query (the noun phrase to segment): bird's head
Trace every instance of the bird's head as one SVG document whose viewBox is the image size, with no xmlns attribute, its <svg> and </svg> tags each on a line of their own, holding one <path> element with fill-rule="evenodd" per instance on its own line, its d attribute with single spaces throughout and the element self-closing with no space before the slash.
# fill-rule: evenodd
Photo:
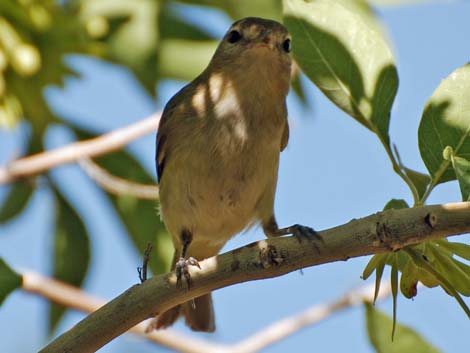
<svg viewBox="0 0 470 353">
<path fill-rule="evenodd" d="M 292 60 L 291 55 L 291 36 L 285 27 L 276 21 L 253 17 L 248 17 L 237 21 L 232 25 L 224 36 L 216 51 L 212 60 L 211 64 L 222 70 L 233 70 L 239 73 L 246 71 L 252 77 L 253 72 L 266 75 L 272 79 L 279 78 L 289 81 Z"/>
</svg>

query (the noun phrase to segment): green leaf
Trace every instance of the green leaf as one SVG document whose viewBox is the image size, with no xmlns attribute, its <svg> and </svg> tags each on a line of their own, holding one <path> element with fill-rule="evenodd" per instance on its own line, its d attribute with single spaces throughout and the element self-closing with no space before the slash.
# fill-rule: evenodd
<svg viewBox="0 0 470 353">
<path fill-rule="evenodd" d="M 384 35 L 385 30 L 382 26 L 380 21 L 376 14 L 376 12 L 371 6 L 368 1 L 364 0 L 334 0 L 334 2 L 339 3 L 350 11 L 359 16 L 360 16 L 362 21 L 366 24 L 372 29 Z M 317 1 L 319 0 L 312 0 Z"/>
<path fill-rule="evenodd" d="M 409 206 L 405 200 L 401 199 L 392 199 L 386 204 L 383 210 L 394 209 L 400 209 L 409 208 Z"/>
<path fill-rule="evenodd" d="M 455 289 L 460 293 L 466 296 L 470 296 L 470 275 L 459 266 L 462 265 L 466 266 L 466 265 L 452 258 L 451 254 L 447 254 L 440 249 L 430 244 L 430 248 L 434 255 L 435 259 L 433 262 L 433 264 L 446 278 Z"/>
<path fill-rule="evenodd" d="M 375 287 L 373 303 L 375 304 L 377 298 L 380 290 L 381 280 L 383 274 L 384 268 L 391 254 L 385 253 L 387 254 L 377 254 L 373 256 L 367 265 L 363 272 L 362 279 L 366 280 L 374 271 L 376 272 L 375 283 Z"/>
<path fill-rule="evenodd" d="M 19 215 L 25 208 L 33 193 L 34 189 L 32 185 L 29 181 L 20 181 L 16 182 L 11 186 L 7 196 L 4 202 L 0 208 L 0 224 L 5 223 L 11 220 L 15 217 Z"/>
<path fill-rule="evenodd" d="M 0 260 L 0 306 L 12 291 L 22 286 L 22 276 L 11 269 L 1 257 Z"/>
<path fill-rule="evenodd" d="M 130 236 L 138 252 L 142 255 L 149 241 L 153 246 L 154 252 L 150 257 L 149 266 L 154 274 L 168 272 L 171 268 L 174 250 L 172 241 L 158 213 L 158 201 L 139 199 L 129 196 L 118 196 L 107 193 L 107 194 Z M 137 161 L 129 154 L 123 151 L 119 152 L 100 157 L 95 161 L 101 166 L 107 170 L 112 174 L 125 179 L 147 184 L 156 183 Z"/>
<path fill-rule="evenodd" d="M 455 172 L 460 188 L 462 196 L 462 201 L 470 201 L 470 161 L 466 159 L 456 156 L 452 155 L 451 159 L 453 168 Z"/>
<path fill-rule="evenodd" d="M 299 68 L 291 77 L 291 85 L 294 92 L 299 99 L 300 101 L 303 105 L 307 104 L 306 94 L 305 93 L 305 89 L 301 79 L 301 72 Z"/>
<path fill-rule="evenodd" d="M 397 306 L 398 284 L 398 269 L 397 258 L 396 253 L 392 255 L 393 260 L 391 272 L 391 288 L 393 304 L 393 314 L 392 331 L 391 338 L 393 342 L 393 340 L 395 336 L 396 326 L 397 310 Z"/>
<path fill-rule="evenodd" d="M 436 278 L 441 286 L 445 291 L 453 296 L 469 318 L 470 318 L 470 310 L 459 294 L 456 290 L 443 274 L 442 274 L 433 266 L 429 262 L 426 257 L 421 254 L 415 249 L 411 247 L 407 247 L 402 250 L 406 251 L 410 256 L 415 264 L 428 273 Z"/>
<path fill-rule="evenodd" d="M 402 161 L 398 150 L 395 144 L 393 144 L 393 150 L 396 162 L 399 169 L 403 174 L 398 173 L 404 180 L 409 186 L 414 196 L 415 206 L 419 204 L 419 202 L 423 197 L 431 180 L 430 176 L 416 171 L 412 169 L 405 167 Z"/>
<path fill-rule="evenodd" d="M 148 243 L 153 244 L 153 251 L 150 257 L 149 266 L 154 274 L 168 272 L 172 264 L 174 249 L 171 237 L 167 231 L 158 213 L 158 201 L 139 199 L 128 196 L 117 196 L 113 194 L 107 193 L 106 194 L 126 229 L 132 242 L 139 254 L 143 253 Z M 114 153 L 102 156 L 96 159 L 96 163 L 112 174 L 124 179 L 145 184 L 156 184 L 156 182 L 133 156 L 124 151 L 119 151 Z M 81 139 L 94 137 L 95 134 L 75 126 L 73 129 L 76 135 Z"/>
<path fill-rule="evenodd" d="M 385 265 L 390 255 L 388 254 L 381 254 L 381 259 L 376 268 L 376 272 L 375 287 L 373 303 L 375 304 L 376 301 L 380 290 L 381 279 L 382 277 Z"/>
<path fill-rule="evenodd" d="M 186 22 L 175 14 L 170 3 L 168 2 L 164 2 L 160 10 L 158 22 L 160 39 L 178 39 L 200 41 L 208 41 L 214 38 L 210 35 L 202 29 L 190 23 Z"/>
<path fill-rule="evenodd" d="M 445 248 L 454 254 L 464 259 L 469 260 L 470 260 L 470 245 L 465 244 L 463 243 L 455 242 L 451 242 L 446 239 L 440 239 L 436 241 L 435 241 L 439 246 Z"/>
<path fill-rule="evenodd" d="M 429 175 L 416 171 L 406 167 L 402 167 L 405 173 L 412 182 L 414 185 L 418 194 L 419 198 L 422 198 L 425 193 L 428 186 L 431 181 L 431 179 Z"/>
<path fill-rule="evenodd" d="M 11 220 L 22 212 L 26 207 L 33 194 L 35 189 L 33 181 L 28 179 L 24 179 L 14 183 L 10 187 L 6 199 L 0 207 L 0 224 L 5 223 Z M 34 130 L 28 142 L 25 154 L 29 155 L 40 152 L 43 148 L 42 141 L 42 137 L 37 135 Z"/>
<path fill-rule="evenodd" d="M 429 288 L 433 288 L 441 284 L 439 280 L 433 275 L 421 267 L 416 265 L 415 261 L 413 261 L 417 274 L 418 280 L 424 285 Z M 423 242 L 425 243 L 418 244 L 410 247 L 414 253 L 418 253 L 427 258 L 431 258 L 434 256 L 429 249 L 428 242 Z M 408 252 L 409 251 L 401 250 L 399 252 L 407 255 L 407 259 L 411 258 Z"/>
<path fill-rule="evenodd" d="M 53 189 L 56 202 L 56 211 L 54 241 L 53 274 L 54 278 L 72 285 L 78 287 L 82 284 L 87 272 L 90 259 L 90 246 L 88 233 L 84 223 L 81 218 L 70 203 L 65 198 L 58 189 L 54 185 Z M 53 332 L 65 312 L 65 307 L 51 302 L 49 314 L 49 331 Z"/>
<path fill-rule="evenodd" d="M 439 353 L 439 351 L 414 330 L 402 324 L 396 324 L 396 334 L 393 343 L 388 334 L 392 328 L 393 323 L 389 316 L 378 310 L 370 304 L 365 303 L 366 313 L 366 321 L 368 336 L 371 343 L 377 353 L 403 353 L 407 352 L 420 353 Z"/>
<path fill-rule="evenodd" d="M 432 188 L 436 185 L 457 178 L 454 171 L 451 167 L 451 162 L 443 158 L 443 151 L 448 145 L 452 148 L 456 156 L 468 159 L 470 158 L 470 101 L 468 98 L 470 95 L 470 64 L 466 64 L 453 72 L 450 76 L 443 80 L 427 102 L 423 113 L 418 132 L 419 147 L 422 158 L 432 178 Z"/>
<path fill-rule="evenodd" d="M 398 86 L 398 78 L 393 56 L 386 42 L 379 31 L 363 18 L 365 12 L 353 11 L 351 6 L 345 6 L 333 0 L 319 0 L 308 2 L 301 0 L 284 0 L 284 22 L 293 36 L 293 54 L 303 71 L 323 92 L 335 104 L 366 127 L 377 134 L 386 147 L 390 149 L 388 130 L 391 109 Z"/>
<path fill-rule="evenodd" d="M 367 0 L 371 3 L 375 5 L 382 6 L 388 6 L 407 5 L 414 5 L 422 3 L 431 2 L 431 0 Z"/>
<path fill-rule="evenodd" d="M 51 111 L 44 97 L 43 92 L 45 87 L 52 84 L 62 85 L 66 76 L 74 74 L 72 70 L 66 66 L 64 58 L 67 53 L 84 53 L 87 41 L 77 17 L 71 7 L 64 6 L 54 1 L 27 3 L 15 1 L 2 1 L 2 15 L 0 21 L 0 45 L 2 53 L 7 60 L 7 66 L 2 75 L 5 79 L 4 92 L 0 92 L 0 121 L 7 115 L 7 121 L 15 120 L 15 115 L 26 118 L 32 125 L 34 130 L 41 133 L 46 129 L 48 124 L 54 121 L 56 117 Z"/>
<path fill-rule="evenodd" d="M 177 39 L 167 39 L 161 41 L 158 60 L 159 64 L 159 74 L 161 77 L 184 80 L 188 81 L 193 79 L 201 73 L 207 66 L 211 58 L 215 51 L 217 44 L 215 41 L 197 41 Z"/>
<path fill-rule="evenodd" d="M 155 96 L 155 88 L 158 77 L 157 50 L 159 42 L 159 27 L 158 22 L 160 2 L 152 0 L 136 0 L 132 1 L 124 0 L 81 0 L 81 17 L 86 26 L 90 27 L 90 23 L 98 18 L 102 20 L 109 29 L 102 39 L 105 58 L 122 65 L 128 66 L 133 73 L 150 95 Z"/>
<path fill-rule="evenodd" d="M 375 254 L 377 255 L 373 255 L 371 259 L 370 259 L 363 272 L 362 279 L 365 280 L 369 278 L 370 276 L 376 269 L 383 260 L 383 255 L 386 255 L 384 254 Z"/>
<path fill-rule="evenodd" d="M 223 10 L 227 13 L 234 19 L 238 19 L 250 16 L 267 18 L 280 21 L 282 16 L 282 0 L 226 0 L 222 1 L 218 0 L 182 0 L 182 2 L 195 5 L 202 5 L 206 6 L 217 7 Z"/>
<path fill-rule="evenodd" d="M 401 272 L 402 272 L 400 279 L 400 290 L 405 297 L 409 299 L 414 298 L 417 294 L 417 286 L 419 278 L 418 277 L 418 271 L 416 266 L 410 258 L 406 256 L 407 260 Z"/>
</svg>

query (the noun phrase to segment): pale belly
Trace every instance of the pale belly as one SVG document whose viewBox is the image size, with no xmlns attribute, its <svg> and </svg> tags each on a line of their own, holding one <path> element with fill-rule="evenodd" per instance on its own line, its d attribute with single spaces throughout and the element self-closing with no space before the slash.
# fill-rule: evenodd
<svg viewBox="0 0 470 353">
<path fill-rule="evenodd" d="M 171 160 L 165 167 L 165 175 L 160 184 L 160 195 L 162 216 L 168 229 L 177 243 L 182 229 L 186 227 L 193 235 L 193 243 L 190 248 L 200 246 L 208 246 L 219 249 L 232 237 L 272 212 L 274 193 L 277 177 L 279 157 L 279 148 L 274 144 L 265 145 L 261 144 L 250 149 L 250 153 L 232 152 L 230 158 L 218 157 L 216 153 L 205 152 L 201 158 L 201 151 L 190 149 L 179 151 L 178 156 L 173 155 Z M 206 146 L 209 152 L 210 146 Z"/>
</svg>

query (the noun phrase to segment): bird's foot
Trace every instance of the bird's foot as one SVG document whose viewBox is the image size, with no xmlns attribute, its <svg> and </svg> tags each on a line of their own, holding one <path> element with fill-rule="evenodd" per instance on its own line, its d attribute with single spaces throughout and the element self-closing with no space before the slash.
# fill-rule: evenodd
<svg viewBox="0 0 470 353">
<path fill-rule="evenodd" d="M 200 269 L 201 268 L 198 262 L 195 258 L 191 257 L 187 259 L 181 257 L 176 264 L 175 271 L 176 271 L 177 281 L 177 287 L 181 287 L 181 283 L 183 276 L 186 280 L 187 286 L 188 291 L 190 289 L 191 285 L 191 276 L 189 272 L 189 266 L 195 266 L 199 268 Z"/>
<path fill-rule="evenodd" d="M 291 234 L 300 242 L 304 239 L 305 239 L 312 242 L 317 251 L 319 252 L 319 248 L 317 244 L 316 245 L 316 241 L 321 241 L 322 243 L 323 239 L 322 236 L 312 228 L 310 227 L 297 224 L 290 226 L 289 229 Z"/>
</svg>

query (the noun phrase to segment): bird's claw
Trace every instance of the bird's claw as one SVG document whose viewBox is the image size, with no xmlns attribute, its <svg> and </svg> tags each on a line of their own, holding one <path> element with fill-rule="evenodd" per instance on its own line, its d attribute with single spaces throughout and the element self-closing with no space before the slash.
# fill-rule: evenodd
<svg viewBox="0 0 470 353">
<path fill-rule="evenodd" d="M 292 226 L 291 227 L 291 234 L 296 237 L 299 242 L 303 241 L 302 240 L 302 239 L 313 240 L 315 239 L 322 240 L 322 239 L 321 235 L 312 228 L 310 227 L 297 224 L 296 224 Z"/>
<path fill-rule="evenodd" d="M 180 288 L 181 286 L 182 277 L 186 278 L 187 288 L 189 290 L 191 286 L 191 276 L 189 272 L 189 266 L 195 266 L 199 268 L 200 269 L 201 268 L 198 261 L 194 258 L 193 257 L 189 257 L 188 259 L 181 257 L 176 264 L 176 268 L 175 268 L 177 279 L 177 287 Z"/>
<path fill-rule="evenodd" d="M 322 241 L 323 241 L 323 239 L 321 235 L 312 228 L 310 227 L 297 224 L 294 225 L 290 227 L 291 233 L 299 242 L 299 243 L 302 242 L 302 238 L 313 242 L 313 245 L 319 253 L 319 248 L 317 244 L 316 245 L 315 240 Z"/>
</svg>

